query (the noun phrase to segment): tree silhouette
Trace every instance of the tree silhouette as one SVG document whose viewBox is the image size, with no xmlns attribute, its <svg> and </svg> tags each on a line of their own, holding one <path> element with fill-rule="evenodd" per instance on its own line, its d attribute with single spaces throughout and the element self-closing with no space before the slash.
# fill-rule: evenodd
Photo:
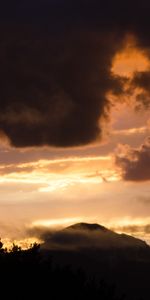
<svg viewBox="0 0 150 300">
<path fill-rule="evenodd" d="M 73 254 L 68 252 L 64 253 L 60 251 L 53 251 L 50 253 L 46 251 L 42 251 L 38 243 L 31 244 L 30 249 L 22 250 L 20 246 L 13 244 L 10 251 L 4 249 L 2 241 L 0 239 L 0 282 L 1 294 L 5 293 L 5 299 L 19 300 L 36 299 L 34 300 L 42 299 L 55 300 L 62 298 L 66 300 L 89 300 L 138 300 L 138 299 L 142 300 L 136 291 L 134 296 L 126 286 L 126 291 L 127 296 L 124 295 L 124 288 L 119 284 L 120 289 L 119 291 L 112 279 L 118 273 L 111 273 L 109 281 L 105 274 L 105 265 L 98 263 L 99 269 L 95 267 L 93 274 L 90 268 L 88 272 L 82 267 L 83 257 L 80 253 Z M 126 261 L 121 263 L 119 259 L 119 275 L 127 267 L 127 271 L 131 270 L 132 264 Z M 60 259 L 64 254 L 67 259 L 68 264 L 63 264 Z M 55 254 L 59 259 L 59 263 L 54 260 Z M 81 267 L 75 267 L 77 261 Z M 18 289 L 21 289 L 21 294 L 18 294 Z M 136 263 L 132 265 L 136 270 Z M 148 300 L 145 296 L 143 296 L 143 300 Z M 9 288 L 5 289 L 6 282 Z M 120 278 L 120 275 L 118 276 L 118 283 Z M 126 281 L 126 272 L 124 277 Z M 89 259 L 87 264 L 90 264 Z M 105 278 L 102 280 L 102 275 Z"/>
<path fill-rule="evenodd" d="M 0 239 L 0 252 L 3 252 L 3 244 L 1 240 L 1 237 Z"/>
<path fill-rule="evenodd" d="M 14 243 L 13 243 L 12 247 L 10 251 L 14 253 L 19 252 L 22 250 L 21 247 Z"/>
</svg>

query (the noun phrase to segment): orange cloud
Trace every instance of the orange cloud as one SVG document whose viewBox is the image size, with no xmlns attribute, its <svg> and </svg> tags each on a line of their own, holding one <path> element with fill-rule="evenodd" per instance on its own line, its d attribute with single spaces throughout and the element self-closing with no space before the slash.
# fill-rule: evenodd
<svg viewBox="0 0 150 300">
<path fill-rule="evenodd" d="M 123 49 L 116 54 L 113 60 L 112 67 L 112 73 L 116 75 L 125 77 L 130 78 L 132 77 L 135 72 L 140 72 L 148 70 L 150 67 L 150 62 L 144 51 L 138 48 L 137 49 L 135 38 L 131 37 L 127 37 L 127 39 L 123 48 Z"/>
</svg>

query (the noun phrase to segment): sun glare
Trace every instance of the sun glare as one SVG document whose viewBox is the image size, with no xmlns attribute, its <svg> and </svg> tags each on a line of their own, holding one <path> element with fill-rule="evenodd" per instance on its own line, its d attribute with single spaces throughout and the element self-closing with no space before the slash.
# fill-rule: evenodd
<svg viewBox="0 0 150 300">
<path fill-rule="evenodd" d="M 80 222 L 81 221 L 81 217 L 73 217 L 75 218 L 70 218 L 54 219 L 42 220 L 38 220 L 32 223 L 31 226 L 32 227 L 54 227 L 63 226 L 61 227 L 65 226 L 70 225 L 74 223 Z"/>
</svg>

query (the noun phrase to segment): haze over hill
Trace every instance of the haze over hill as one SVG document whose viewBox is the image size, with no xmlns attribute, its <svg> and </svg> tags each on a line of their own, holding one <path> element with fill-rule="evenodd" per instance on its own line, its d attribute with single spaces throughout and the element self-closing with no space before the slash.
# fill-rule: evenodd
<svg viewBox="0 0 150 300">
<path fill-rule="evenodd" d="M 66 249 L 70 250 L 93 249 L 104 249 L 108 250 L 115 249 L 131 248 L 144 249 L 150 248 L 145 242 L 141 240 L 125 234 L 119 234 L 101 225 L 97 224 L 82 223 L 78 223 L 65 228 L 66 229 L 54 231 L 44 230 L 39 232 L 40 236 L 44 241 L 42 248 L 51 249 Z"/>
</svg>

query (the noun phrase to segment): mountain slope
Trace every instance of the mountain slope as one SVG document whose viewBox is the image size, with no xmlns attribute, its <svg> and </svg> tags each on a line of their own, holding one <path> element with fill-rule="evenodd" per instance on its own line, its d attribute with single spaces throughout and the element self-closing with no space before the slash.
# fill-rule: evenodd
<svg viewBox="0 0 150 300">
<path fill-rule="evenodd" d="M 77 223 L 70 226 L 64 229 L 67 230 L 86 230 L 93 231 L 98 230 L 107 231 L 109 230 L 105 227 L 96 223 L 84 223 L 80 222 L 82 223 Z"/>
<path fill-rule="evenodd" d="M 132 248 L 145 249 L 150 247 L 145 242 L 141 240 L 125 234 L 119 234 L 110 230 L 103 226 L 98 224 L 81 223 L 77 223 L 66 228 L 55 232 L 45 234 L 44 237 L 45 242 L 43 247 L 47 248 L 58 249 L 78 250 L 85 249 L 108 249 L 106 250 L 117 249 Z"/>
</svg>

